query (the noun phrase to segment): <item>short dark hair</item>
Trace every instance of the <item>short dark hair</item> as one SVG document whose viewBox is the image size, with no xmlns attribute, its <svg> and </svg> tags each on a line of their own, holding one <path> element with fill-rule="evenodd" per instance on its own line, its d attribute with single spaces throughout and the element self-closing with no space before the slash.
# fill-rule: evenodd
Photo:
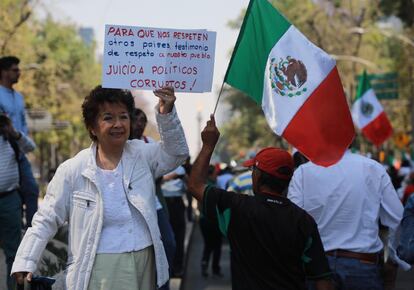
<svg viewBox="0 0 414 290">
<path fill-rule="evenodd" d="M 303 164 L 307 163 L 309 161 L 301 152 L 297 151 L 293 154 L 294 167 L 296 168 Z"/>
<path fill-rule="evenodd" d="M 259 170 L 261 173 L 259 178 L 258 183 L 262 185 L 266 185 L 268 187 L 272 190 L 278 193 L 282 193 L 286 190 L 289 185 L 290 180 L 291 178 L 287 179 L 284 179 L 278 178 L 265 172 L 261 170 L 256 167 L 255 170 Z M 292 169 L 286 166 L 282 166 L 284 167 L 280 167 L 277 171 L 281 174 L 286 175 L 291 175 Z"/>
<path fill-rule="evenodd" d="M 11 66 L 16 65 L 18 65 L 20 62 L 19 58 L 18 58 L 14 56 L 5 56 L 0 58 L 0 72 L 4 70 L 7 70 L 11 68 Z"/>
<path fill-rule="evenodd" d="M 94 141 L 97 141 L 96 136 L 93 135 L 90 129 L 93 128 L 97 119 L 101 105 L 105 103 L 109 103 L 114 104 L 116 103 L 123 104 L 126 106 L 129 116 L 132 121 L 133 117 L 134 107 L 135 106 L 133 97 L 130 91 L 118 89 L 103 88 L 100 84 L 92 90 L 85 98 L 82 105 L 82 112 L 84 123 L 89 133 L 90 138 Z"/>
<path fill-rule="evenodd" d="M 5 56 L 0 58 L 0 80 L 2 77 L 2 71 L 3 71 L 10 69 L 13 65 L 17 65 L 21 62 L 20 61 L 17 57 L 13 56 Z"/>
<path fill-rule="evenodd" d="M 147 117 L 145 113 L 142 109 L 138 108 L 134 108 L 133 114 L 136 119 L 140 114 L 142 116 L 144 121 L 147 122 L 148 122 L 148 121 Z"/>
</svg>

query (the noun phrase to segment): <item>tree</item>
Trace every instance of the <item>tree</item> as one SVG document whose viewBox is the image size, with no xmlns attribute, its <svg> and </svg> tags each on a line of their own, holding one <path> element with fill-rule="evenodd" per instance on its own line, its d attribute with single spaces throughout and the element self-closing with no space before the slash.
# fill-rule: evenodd
<svg viewBox="0 0 414 290">
<path fill-rule="evenodd" d="M 34 8 L 31 1 L 25 0 L 5 0 L 0 3 L 1 26 L 0 31 L 0 43 L 4 48 L 3 55 L 16 55 L 21 59 L 22 75 L 16 89 L 22 92 L 28 109 L 42 109 L 50 112 L 56 125 L 51 130 L 43 132 L 36 132 L 33 137 L 39 148 L 35 153 L 44 180 L 50 167 L 55 167 L 62 161 L 72 156 L 91 142 L 83 125 L 80 109 L 83 98 L 91 89 L 99 83 L 100 75 L 100 66 L 95 56 L 95 45 L 90 46 L 85 44 L 79 36 L 75 25 L 59 23 L 48 16 L 43 19 L 37 19 L 33 17 L 22 17 L 26 15 L 30 15 Z M 50 155 L 51 148 L 55 150 L 57 154 L 56 160 L 51 160 Z M 58 124 L 70 124 L 66 128 Z"/>
<path fill-rule="evenodd" d="M 0 55 L 4 54 L 10 41 L 16 34 L 21 26 L 23 26 L 27 20 L 28 20 L 32 13 L 31 0 L 19 0 L 15 1 L 11 0 L 4 0 L 0 5 L 0 19 L 3 19 L 0 28 L 0 34 L 2 35 L 2 39 L 0 47 Z"/>
</svg>

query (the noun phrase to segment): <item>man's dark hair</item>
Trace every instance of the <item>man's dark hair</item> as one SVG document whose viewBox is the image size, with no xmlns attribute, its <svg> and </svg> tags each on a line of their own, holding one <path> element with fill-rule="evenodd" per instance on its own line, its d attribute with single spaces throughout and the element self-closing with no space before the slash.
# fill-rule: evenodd
<svg viewBox="0 0 414 290">
<path fill-rule="evenodd" d="M 303 164 L 307 163 L 309 161 L 303 154 L 298 151 L 293 154 L 294 168 L 296 168 Z"/>
<path fill-rule="evenodd" d="M 0 77 L 1 75 L 1 71 L 10 69 L 13 65 L 17 65 L 21 62 L 20 61 L 17 57 L 13 56 L 7 56 L 0 58 Z"/>
<path fill-rule="evenodd" d="M 124 104 L 126 107 L 131 121 L 133 120 L 134 104 L 134 100 L 132 94 L 128 90 L 115 89 L 103 88 L 100 85 L 96 87 L 86 96 L 82 105 L 82 112 L 84 123 L 86 127 L 89 132 L 90 137 L 93 141 L 97 141 L 96 137 L 92 134 L 90 129 L 94 127 L 99 113 L 100 108 L 104 103 L 119 104 Z"/>
<path fill-rule="evenodd" d="M 404 158 L 401 163 L 401 167 L 410 167 L 411 165 L 409 160 L 405 158 Z"/>
<path fill-rule="evenodd" d="M 258 183 L 262 185 L 265 185 L 271 189 L 271 190 L 281 194 L 286 190 L 288 186 L 291 179 L 292 178 L 286 179 L 282 179 L 269 174 L 257 168 L 255 169 L 261 172 L 258 182 Z M 291 176 L 292 172 L 291 168 L 285 166 L 278 169 L 277 172 L 284 175 Z"/>
<path fill-rule="evenodd" d="M 140 136 L 135 136 L 138 134 L 135 134 L 134 129 L 136 125 L 136 124 L 139 120 L 145 122 L 145 126 L 148 122 L 148 120 L 145 112 L 139 108 L 135 108 L 134 106 L 134 108 L 131 120 L 131 125 L 130 123 L 131 128 L 130 133 L 129 140 L 133 140 L 134 139 L 143 137 L 142 135 Z M 147 137 L 144 137 L 145 142 L 147 142 L 145 138 Z M 143 128 L 145 131 L 145 127 Z"/>
<path fill-rule="evenodd" d="M 147 117 L 144 111 L 139 108 L 134 108 L 134 110 L 133 114 L 136 120 L 137 118 L 138 120 L 138 116 L 142 116 L 144 121 L 147 123 L 148 122 Z"/>
<path fill-rule="evenodd" d="M 360 144 L 358 143 L 360 143 L 357 139 L 359 138 L 354 137 L 351 143 L 348 147 L 348 149 L 352 150 L 353 149 L 357 149 L 361 146 L 359 146 Z"/>
<path fill-rule="evenodd" d="M 221 171 L 220 169 L 219 175 L 223 175 L 229 173 L 231 174 L 232 173 L 232 169 L 231 166 L 227 165 L 226 164 L 225 169 L 224 167 Z"/>
</svg>

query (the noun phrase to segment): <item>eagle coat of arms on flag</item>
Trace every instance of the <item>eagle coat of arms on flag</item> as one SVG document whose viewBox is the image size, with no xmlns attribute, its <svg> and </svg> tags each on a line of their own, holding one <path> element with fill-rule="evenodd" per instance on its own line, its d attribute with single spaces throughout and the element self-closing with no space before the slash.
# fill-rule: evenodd
<svg viewBox="0 0 414 290">
<path fill-rule="evenodd" d="M 269 67 L 270 73 L 270 78 L 272 85 L 272 89 L 274 89 L 276 93 L 280 94 L 282 96 L 286 96 L 290 97 L 299 96 L 307 91 L 307 87 L 301 87 L 307 82 L 307 71 L 306 67 L 303 62 L 294 58 L 288 55 L 285 59 L 281 58 L 277 63 L 275 58 L 271 58 Z"/>
</svg>

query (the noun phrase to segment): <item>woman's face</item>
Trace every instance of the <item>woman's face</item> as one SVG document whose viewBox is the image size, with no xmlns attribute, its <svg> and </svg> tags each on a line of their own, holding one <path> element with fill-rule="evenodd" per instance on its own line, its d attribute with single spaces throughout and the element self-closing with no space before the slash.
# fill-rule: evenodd
<svg viewBox="0 0 414 290">
<path fill-rule="evenodd" d="M 128 139 L 130 132 L 130 119 L 127 108 L 124 104 L 120 103 L 104 103 L 100 107 L 96 122 L 94 128 L 92 128 L 92 132 L 97 138 L 97 142 L 102 145 L 106 146 L 117 147 L 123 147 L 125 143 Z"/>
</svg>

